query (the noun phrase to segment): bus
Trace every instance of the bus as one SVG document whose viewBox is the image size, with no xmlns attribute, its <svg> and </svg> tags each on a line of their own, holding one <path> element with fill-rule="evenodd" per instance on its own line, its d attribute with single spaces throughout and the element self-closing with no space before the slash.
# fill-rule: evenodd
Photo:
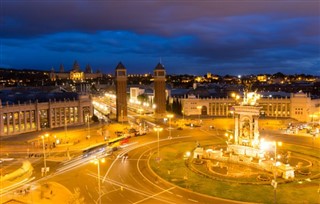
<svg viewBox="0 0 320 204">
<path fill-rule="evenodd" d="M 106 153 L 107 148 L 107 144 L 105 143 L 101 144 L 99 144 L 95 146 L 87 148 L 88 149 L 83 150 L 83 156 L 86 157 L 90 156 L 91 155 L 102 155 Z"/>
<path fill-rule="evenodd" d="M 119 149 L 118 148 L 119 146 L 125 144 L 129 142 L 129 138 L 126 136 L 122 136 L 114 138 L 108 140 L 107 142 L 107 146 L 111 148 L 113 150 Z"/>
<path fill-rule="evenodd" d="M 102 155 L 118 149 L 119 146 L 125 144 L 129 142 L 129 138 L 125 136 L 120 136 L 122 137 L 118 137 L 110 139 L 105 143 L 99 144 L 92 147 L 86 148 L 88 149 L 83 150 L 83 157 L 87 157 L 91 155 Z"/>
</svg>

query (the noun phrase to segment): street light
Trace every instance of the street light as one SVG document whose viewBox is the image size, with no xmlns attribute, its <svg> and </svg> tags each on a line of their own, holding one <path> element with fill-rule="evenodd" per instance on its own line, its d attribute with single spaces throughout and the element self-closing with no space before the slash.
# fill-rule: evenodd
<svg viewBox="0 0 320 204">
<path fill-rule="evenodd" d="M 87 124 L 87 137 L 89 140 L 90 136 L 90 116 L 88 112 L 86 116 Z"/>
<path fill-rule="evenodd" d="M 98 158 L 95 158 L 89 162 L 93 163 L 97 165 L 97 167 L 98 173 L 97 171 L 98 177 L 98 183 L 99 197 L 98 195 L 99 204 L 101 204 L 101 188 L 100 173 L 100 162 L 104 163 L 105 161 L 105 159 L 103 158 L 99 160 Z"/>
<path fill-rule="evenodd" d="M 282 146 L 282 142 L 278 142 L 274 141 L 273 143 L 274 147 L 274 155 L 275 153 L 274 158 L 274 179 L 271 184 L 274 188 L 274 203 L 276 203 L 276 195 L 277 183 L 276 178 L 277 180 L 277 165 L 278 167 L 279 163 L 277 163 L 277 148 L 278 144 L 280 146 Z"/>
<path fill-rule="evenodd" d="M 156 126 L 155 128 L 154 126 L 154 131 L 158 132 L 157 133 L 158 143 L 158 161 L 160 161 L 159 148 L 159 132 L 160 132 L 164 129 L 162 127 Z"/>
<path fill-rule="evenodd" d="M 44 165 L 44 169 L 42 171 L 42 177 L 44 172 L 45 176 L 46 176 L 47 171 L 46 158 L 45 146 L 44 141 L 45 137 L 47 138 L 49 135 L 47 132 L 46 134 L 41 136 L 42 140 L 43 147 L 43 151 Z"/>
<path fill-rule="evenodd" d="M 171 138 L 171 118 L 175 117 L 174 116 L 173 114 L 167 114 L 167 116 L 169 119 L 169 138 Z"/>
<path fill-rule="evenodd" d="M 262 139 L 261 138 L 260 145 L 260 149 L 264 150 L 269 149 L 272 144 L 274 147 L 274 157 L 273 170 L 274 178 L 271 183 L 271 184 L 274 188 L 274 203 L 276 203 L 276 196 L 277 182 L 276 177 L 277 179 L 277 166 L 279 166 L 280 162 L 277 162 L 277 146 L 282 146 L 282 142 L 277 142 L 275 141 L 271 142 L 267 142 Z"/>
<path fill-rule="evenodd" d="M 184 109 L 180 112 L 182 112 L 183 120 L 184 122 Z"/>
</svg>

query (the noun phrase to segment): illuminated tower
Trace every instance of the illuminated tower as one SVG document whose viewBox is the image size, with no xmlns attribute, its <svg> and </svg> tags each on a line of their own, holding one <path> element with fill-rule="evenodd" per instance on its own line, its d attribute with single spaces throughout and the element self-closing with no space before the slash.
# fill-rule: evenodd
<svg viewBox="0 0 320 204">
<path fill-rule="evenodd" d="M 127 84 L 127 73 L 126 69 L 122 63 L 120 61 L 115 70 L 116 91 L 116 117 L 118 122 L 125 122 L 128 120 L 127 117 L 127 96 L 126 92 Z"/>
<path fill-rule="evenodd" d="M 161 117 L 163 115 L 166 113 L 166 101 L 165 82 L 165 77 L 166 75 L 165 70 L 162 64 L 160 63 L 158 63 L 154 70 L 154 102 L 156 106 L 155 113 L 156 115 Z"/>
</svg>

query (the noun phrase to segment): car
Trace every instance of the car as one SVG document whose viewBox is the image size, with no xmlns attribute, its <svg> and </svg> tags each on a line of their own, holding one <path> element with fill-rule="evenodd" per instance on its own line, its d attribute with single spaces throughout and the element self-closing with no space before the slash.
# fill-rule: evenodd
<svg viewBox="0 0 320 204">
<path fill-rule="evenodd" d="M 124 133 L 121 131 L 115 131 L 115 133 L 118 137 L 123 135 Z"/>
<path fill-rule="evenodd" d="M 135 134 L 135 136 L 139 136 L 146 135 L 146 131 L 137 131 Z"/>
</svg>

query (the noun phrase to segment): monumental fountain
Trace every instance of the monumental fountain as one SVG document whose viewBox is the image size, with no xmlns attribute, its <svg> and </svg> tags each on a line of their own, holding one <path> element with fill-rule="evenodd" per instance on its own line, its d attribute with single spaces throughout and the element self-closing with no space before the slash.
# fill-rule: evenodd
<svg viewBox="0 0 320 204">
<path fill-rule="evenodd" d="M 286 180 L 294 178 L 294 168 L 287 163 L 288 159 L 284 160 L 282 157 L 281 161 L 277 156 L 277 147 L 278 143 L 274 141 L 270 142 L 265 141 L 263 138 L 260 138 L 259 127 L 259 117 L 261 108 L 258 103 L 260 95 L 255 92 L 245 92 L 243 101 L 239 105 L 233 106 L 234 126 L 234 130 L 227 134 L 227 146 L 223 148 L 209 149 L 211 148 L 197 147 L 194 151 L 194 158 L 212 159 L 221 163 L 226 167 L 232 165 L 238 165 L 240 170 L 246 167 L 254 168 L 261 171 L 266 171 L 271 173 L 277 177 L 281 177 Z M 286 158 L 290 157 L 290 151 L 285 156 Z M 237 174 L 241 176 L 241 173 Z"/>
</svg>

